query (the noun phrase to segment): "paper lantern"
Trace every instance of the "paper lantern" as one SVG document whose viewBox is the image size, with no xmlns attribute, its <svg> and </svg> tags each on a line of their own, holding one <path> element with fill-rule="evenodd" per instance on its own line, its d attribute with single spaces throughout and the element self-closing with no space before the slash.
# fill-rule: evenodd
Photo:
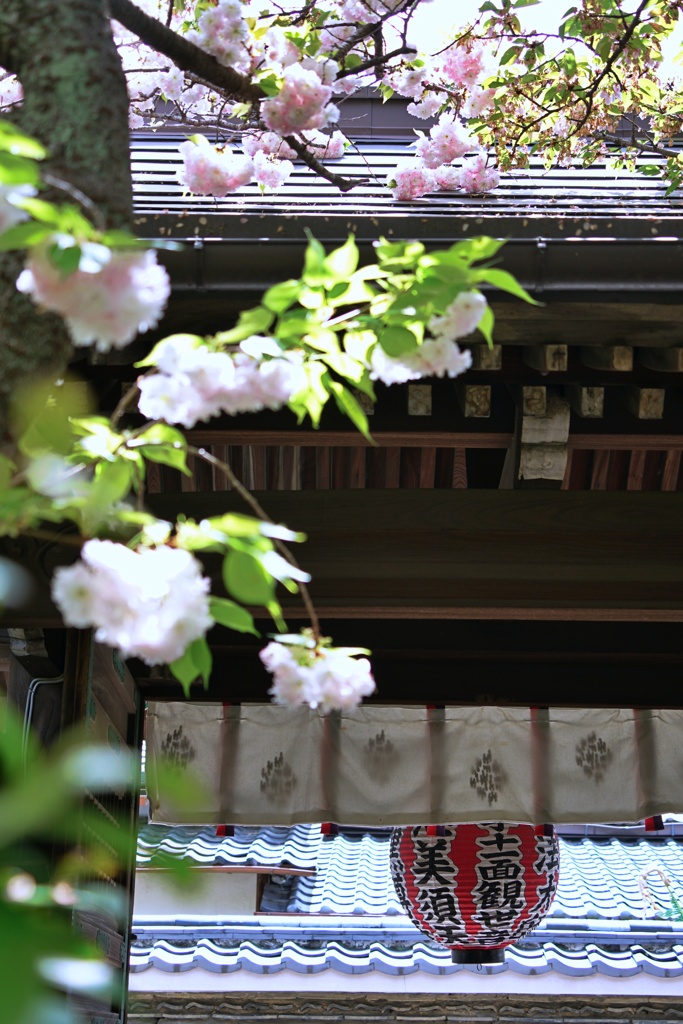
<svg viewBox="0 0 683 1024">
<path fill-rule="evenodd" d="M 537 926 L 548 911 L 557 887 L 559 871 L 559 845 L 551 827 L 489 822 L 443 826 L 420 826 L 395 829 L 392 838 L 390 859 L 393 882 L 402 905 L 416 926 L 431 939 L 451 949 L 454 963 L 499 963 L 504 961 L 504 947 L 521 938 Z"/>
</svg>

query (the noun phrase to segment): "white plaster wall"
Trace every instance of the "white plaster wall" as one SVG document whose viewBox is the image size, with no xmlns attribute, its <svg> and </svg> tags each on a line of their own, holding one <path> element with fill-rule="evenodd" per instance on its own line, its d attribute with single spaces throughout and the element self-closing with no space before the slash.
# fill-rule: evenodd
<svg viewBox="0 0 683 1024">
<path fill-rule="evenodd" d="M 253 915 L 256 910 L 256 884 L 258 876 L 254 873 L 242 873 L 199 871 L 192 871 L 192 887 L 180 888 L 167 871 L 150 869 L 136 872 L 134 917 L 165 915 L 215 915 Z"/>
</svg>

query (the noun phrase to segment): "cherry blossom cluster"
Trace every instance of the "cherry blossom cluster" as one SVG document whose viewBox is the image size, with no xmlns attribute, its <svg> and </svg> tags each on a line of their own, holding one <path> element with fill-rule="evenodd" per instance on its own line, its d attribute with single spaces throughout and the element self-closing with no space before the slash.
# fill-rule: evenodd
<svg viewBox="0 0 683 1024">
<path fill-rule="evenodd" d="M 193 193 L 203 195 L 224 196 L 253 180 L 255 170 L 254 163 L 249 155 L 235 155 L 229 146 L 213 147 L 204 136 L 196 135 L 190 140 L 180 145 L 179 150 L 183 158 L 183 166 L 178 173 L 179 181 Z"/>
<path fill-rule="evenodd" d="M 283 350 L 272 338 L 255 336 L 244 340 L 234 352 L 211 351 L 194 336 L 176 335 L 162 341 L 156 350 L 157 372 L 139 380 L 139 409 L 149 419 L 160 419 L 190 428 L 197 422 L 224 413 L 231 414 L 281 408 L 307 384 L 301 353 Z"/>
<path fill-rule="evenodd" d="M 123 347 L 130 343 L 136 335 L 156 326 L 162 315 L 170 292 L 170 282 L 165 269 L 158 265 L 154 250 L 112 250 L 97 243 L 82 243 L 80 268 L 65 276 L 50 259 L 49 249 L 54 240 L 48 241 L 30 250 L 26 266 L 17 279 L 16 286 L 19 291 L 29 295 L 38 305 L 63 317 L 76 347 L 93 345 L 99 353 Z"/>
<path fill-rule="evenodd" d="M 345 143 L 341 133 L 323 134 L 340 114 L 332 100 L 335 95 L 347 96 L 376 81 L 373 67 L 352 75 L 344 62 L 350 54 L 362 64 L 369 52 L 357 29 L 378 20 L 402 15 L 407 0 L 338 0 L 330 5 L 326 17 L 306 36 L 298 33 L 296 20 L 289 26 L 271 17 L 256 3 L 242 5 L 238 0 L 218 0 L 200 11 L 192 28 L 177 14 L 171 24 L 217 61 L 259 81 L 266 76 L 278 83 L 278 92 L 262 100 L 258 109 L 259 127 L 254 126 L 255 107 L 250 109 L 242 140 L 244 155 L 196 141 L 197 151 L 181 145 L 184 165 L 179 178 L 192 193 L 222 197 L 254 181 L 262 188 L 280 189 L 291 173 L 296 153 L 284 140 L 296 135 L 314 157 L 325 160 L 339 159 Z M 416 159 L 388 176 L 394 199 L 411 200 L 442 189 L 482 193 L 496 187 L 500 177 L 482 154 L 480 143 L 462 121 L 480 117 L 493 103 L 495 92 L 484 87 L 490 72 L 487 54 L 482 43 L 461 39 L 433 58 L 421 55 L 393 58 L 384 65 L 381 85 L 411 100 L 407 111 L 419 118 L 439 117 L 439 123 L 417 141 Z M 177 119 L 197 127 L 210 120 L 220 126 L 222 118 L 243 117 L 245 113 L 142 46 L 123 41 L 138 124 L 144 115 L 155 124 L 155 95 L 174 103 Z M 161 16 L 158 0 L 140 0 L 152 15 Z M 473 158 L 461 167 L 453 163 L 469 153 Z"/>
<path fill-rule="evenodd" d="M 337 649 L 323 646 L 299 644 L 291 645 L 273 641 L 260 652 L 260 657 L 265 667 L 273 676 L 273 685 L 269 691 L 275 703 L 293 706 L 306 705 L 325 714 L 335 710 L 351 709 L 357 706 L 363 698 L 373 693 L 375 689 L 370 663 L 366 658 L 357 658 L 343 648 Z"/>
<path fill-rule="evenodd" d="M 119 649 L 125 657 L 137 657 L 150 665 L 169 663 L 181 657 L 190 643 L 203 636 L 214 623 L 209 611 L 209 580 L 202 576 L 200 564 L 189 552 L 164 545 L 135 551 L 113 541 L 92 539 L 84 544 L 81 559 L 71 566 L 58 568 L 53 577 L 52 596 L 67 624 L 79 628 L 94 627 L 97 641 Z"/>
<path fill-rule="evenodd" d="M 377 344 L 372 351 L 370 362 L 370 375 L 373 380 L 378 380 L 387 385 L 406 382 L 430 376 L 455 378 L 471 367 L 471 354 L 468 350 L 462 351 L 455 340 L 465 336 L 476 329 L 487 308 L 486 299 L 480 293 L 468 291 L 459 293 L 442 316 L 433 316 L 427 325 L 435 338 L 424 341 L 418 348 L 401 356 L 390 356 Z"/>
</svg>

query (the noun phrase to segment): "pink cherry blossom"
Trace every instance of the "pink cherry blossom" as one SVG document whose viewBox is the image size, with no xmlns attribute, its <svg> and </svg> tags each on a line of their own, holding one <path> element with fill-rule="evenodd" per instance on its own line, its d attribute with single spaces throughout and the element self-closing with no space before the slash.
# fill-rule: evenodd
<svg viewBox="0 0 683 1024">
<path fill-rule="evenodd" d="M 479 292 L 466 291 L 459 293 L 449 305 L 442 316 L 433 316 L 430 320 L 428 325 L 431 332 L 438 338 L 445 338 L 452 341 L 469 334 L 478 326 L 487 308 L 486 298 Z"/>
<path fill-rule="evenodd" d="M 420 102 L 414 102 L 407 105 L 406 109 L 409 114 L 424 120 L 433 117 L 448 98 L 445 93 L 429 91 Z"/>
<path fill-rule="evenodd" d="M 319 159 L 328 160 L 333 160 L 340 159 L 344 154 L 346 148 L 347 142 L 345 135 L 340 131 L 336 131 L 329 135 L 319 131 L 302 132 L 302 138 L 305 142 L 307 146 Z"/>
<path fill-rule="evenodd" d="M 204 345 L 195 346 L 181 335 L 162 341 L 158 365 L 161 372 L 141 379 L 138 384 L 140 391 L 139 408 L 142 414 L 149 419 L 161 419 L 190 428 L 199 420 L 203 421 L 221 413 L 224 394 L 234 386 L 235 370 L 233 360 L 226 352 L 210 352 Z"/>
<path fill-rule="evenodd" d="M 285 68 L 283 85 L 278 95 L 264 102 L 262 108 L 263 120 L 268 128 L 284 136 L 292 134 L 308 129 L 318 129 L 324 127 L 330 118 L 335 119 L 336 108 L 328 102 L 332 94 L 332 87 L 323 83 L 315 71 L 303 68 L 299 64 Z"/>
<path fill-rule="evenodd" d="M 194 136 L 193 140 L 181 144 L 178 149 L 183 157 L 183 167 L 178 170 L 178 180 L 195 194 L 222 197 L 253 180 L 254 174 L 254 166 L 250 156 L 234 156 L 229 146 L 218 149 L 210 144 L 204 136 Z"/>
<path fill-rule="evenodd" d="M 479 117 L 483 112 L 492 106 L 495 98 L 496 90 L 476 88 L 469 94 L 462 111 L 464 117 L 469 118 Z"/>
<path fill-rule="evenodd" d="M 155 326 L 162 316 L 170 291 L 170 283 L 166 270 L 158 265 L 153 250 L 113 250 L 109 260 L 95 272 L 79 270 L 65 277 L 49 260 L 48 243 L 32 249 L 25 267 L 16 282 L 17 290 L 30 295 L 38 305 L 63 316 L 75 345 L 79 347 L 93 345 L 101 352 L 126 346 L 139 334 Z"/>
<path fill-rule="evenodd" d="M 447 191 L 456 191 L 461 187 L 460 182 L 461 168 L 451 165 L 445 165 L 434 169 L 434 176 L 440 189 Z"/>
<path fill-rule="evenodd" d="M 441 337 L 433 340 L 427 340 L 420 346 L 419 353 L 422 372 L 420 376 L 442 378 L 446 376 L 453 378 L 460 375 L 471 367 L 472 359 L 471 354 L 468 350 L 462 351 L 453 340 L 445 337 Z"/>
<path fill-rule="evenodd" d="M 440 55 L 440 65 L 444 77 L 457 87 L 474 88 L 484 71 L 484 51 L 482 46 L 475 44 L 470 48 L 460 43 L 455 43 Z"/>
<path fill-rule="evenodd" d="M 369 696 L 375 689 L 370 663 L 366 658 L 355 658 L 345 650 L 324 647 L 316 648 L 300 645 L 286 645 L 273 640 L 259 654 L 264 665 L 273 676 L 273 685 L 269 691 L 272 695 L 275 703 L 297 706 L 306 705 L 323 713 L 356 707 L 364 696 Z"/>
<path fill-rule="evenodd" d="M 257 152 L 254 157 L 254 176 L 256 181 L 260 186 L 276 190 L 281 187 L 293 171 L 293 163 L 288 160 L 280 160 L 263 152 Z"/>
<path fill-rule="evenodd" d="M 388 180 L 394 199 L 406 201 L 418 198 L 436 189 L 436 182 L 433 173 L 415 160 L 399 166 L 389 175 Z"/>
<path fill-rule="evenodd" d="M 463 162 L 460 177 L 460 183 L 463 190 L 469 193 L 479 193 L 489 191 L 498 186 L 500 182 L 500 174 L 494 167 L 488 167 L 485 155 L 481 154 Z"/>
<path fill-rule="evenodd" d="M 52 595 L 67 624 L 80 628 L 93 627 L 97 641 L 119 649 L 125 657 L 138 657 L 150 665 L 173 662 L 183 654 L 189 643 L 203 636 L 213 623 L 209 610 L 209 580 L 201 575 L 201 566 L 188 551 L 164 546 L 133 551 L 121 544 L 110 541 L 88 540 L 82 550 L 82 559 L 72 566 L 58 568 L 53 578 Z"/>
<path fill-rule="evenodd" d="M 297 159 L 297 153 L 275 132 L 270 131 L 266 132 L 253 132 L 245 133 L 242 138 L 242 147 L 245 153 L 253 158 L 259 152 L 274 156 L 280 159 L 293 160 Z"/>
<path fill-rule="evenodd" d="M 464 125 L 450 114 L 443 114 L 440 118 L 438 124 L 431 128 L 429 137 L 422 135 L 418 138 L 416 145 L 417 154 L 428 168 L 434 169 L 463 156 L 473 148 L 473 143 Z"/>
</svg>

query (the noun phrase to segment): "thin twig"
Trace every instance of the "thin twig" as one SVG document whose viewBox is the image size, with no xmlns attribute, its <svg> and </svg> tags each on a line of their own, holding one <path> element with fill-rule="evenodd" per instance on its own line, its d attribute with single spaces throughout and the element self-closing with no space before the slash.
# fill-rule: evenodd
<svg viewBox="0 0 683 1024">
<path fill-rule="evenodd" d="M 230 466 L 203 448 L 198 448 L 188 445 L 187 451 L 223 472 L 233 488 L 253 512 L 257 518 L 272 525 L 277 525 L 252 494 L 237 477 Z M 311 598 L 309 590 L 305 583 L 297 581 L 302 601 L 309 617 L 314 637 L 318 641 L 321 635 L 319 619 Z M 287 546 L 280 540 L 273 538 L 274 545 L 283 557 L 296 569 L 301 571 L 301 567 Z"/>
<path fill-rule="evenodd" d="M 106 224 L 102 214 L 97 205 L 83 192 L 71 183 L 54 175 L 48 171 L 42 171 L 42 178 L 45 183 L 63 192 L 68 195 L 81 205 L 90 215 L 96 228 L 102 232 L 106 230 Z"/>
<path fill-rule="evenodd" d="M 134 399 L 139 391 L 139 387 L 136 382 L 123 395 L 113 411 L 111 418 L 111 422 L 113 426 L 117 425 L 120 419 Z"/>
<path fill-rule="evenodd" d="M 342 192 L 347 192 L 354 188 L 367 183 L 368 179 L 350 179 L 329 170 L 318 158 L 314 156 L 302 142 L 294 136 L 289 135 L 284 137 L 284 141 L 296 152 L 298 157 L 311 169 L 321 177 L 333 184 Z"/>
<path fill-rule="evenodd" d="M 24 536 L 59 544 L 64 544 L 74 547 L 82 548 L 84 541 L 79 537 L 69 534 L 60 534 L 56 533 L 36 527 L 37 528 L 26 528 L 21 530 L 22 536 Z"/>
</svg>

